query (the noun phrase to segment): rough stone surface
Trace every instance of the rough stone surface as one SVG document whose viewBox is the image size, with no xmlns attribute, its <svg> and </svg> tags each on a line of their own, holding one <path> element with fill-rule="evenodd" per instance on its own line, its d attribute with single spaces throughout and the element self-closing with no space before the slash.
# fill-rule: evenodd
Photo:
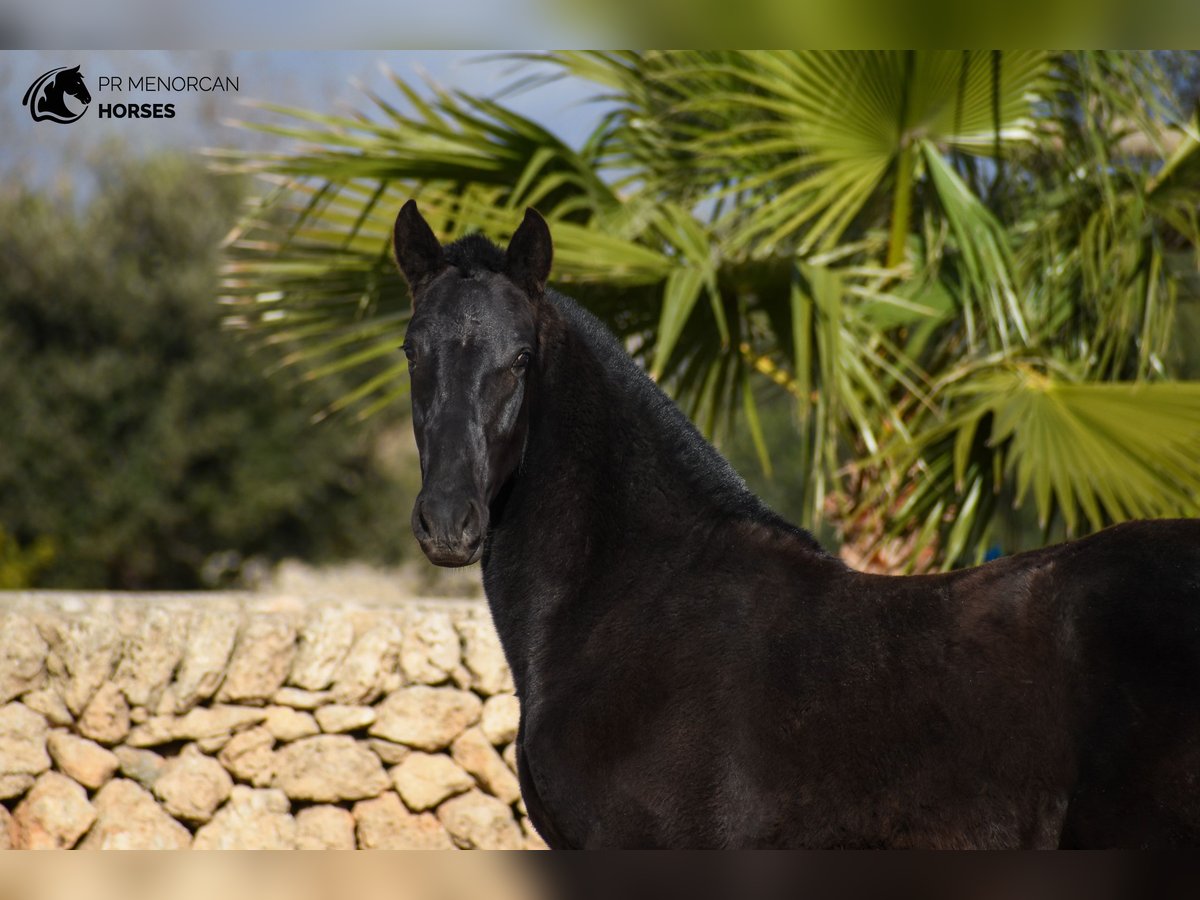
<svg viewBox="0 0 1200 900">
<path fill-rule="evenodd" d="M 116 755 L 93 741 L 62 731 L 54 731 L 48 737 L 47 746 L 54 763 L 61 772 L 90 790 L 101 788 L 113 775 L 120 764 Z"/>
<path fill-rule="evenodd" d="M 0 775 L 39 774 L 50 767 L 50 759 L 46 751 L 48 727 L 44 718 L 19 702 L 11 702 L 0 708 Z"/>
<path fill-rule="evenodd" d="M 260 723 L 267 717 L 268 711 L 261 708 L 226 705 L 191 708 L 183 717 L 156 716 L 133 729 L 125 742 L 134 747 L 146 747 L 159 745 L 179 740 L 201 741 L 211 738 L 220 738 Z"/>
<path fill-rule="evenodd" d="M 197 831 L 193 845 L 193 849 L 294 849 L 296 841 L 296 822 L 289 811 L 290 807 L 287 796 L 281 791 L 273 789 L 260 790 L 238 785 L 233 788 L 229 801 L 214 815 L 212 820 Z"/>
<path fill-rule="evenodd" d="M 23 795 L 35 782 L 35 777 L 31 774 L 0 775 L 0 800 L 9 799 Z"/>
<path fill-rule="evenodd" d="M 485 790 L 508 805 L 521 798 L 518 780 L 479 728 L 471 728 L 454 740 L 451 751 L 454 761 L 476 778 Z"/>
<path fill-rule="evenodd" d="M 113 751 L 119 763 L 121 773 L 130 779 L 134 780 L 144 788 L 151 789 L 165 766 L 167 760 L 152 751 L 125 746 L 120 746 Z"/>
<path fill-rule="evenodd" d="M 0 614 L 0 704 L 4 704 L 22 694 L 40 687 L 45 679 L 45 663 L 49 647 L 34 624 L 26 617 L 8 613 Z"/>
<path fill-rule="evenodd" d="M 375 721 L 376 715 L 375 710 L 369 706 L 352 706 L 337 704 L 333 704 L 317 709 L 315 713 L 316 720 L 322 731 L 329 733 L 341 733 L 360 730 L 367 727 Z"/>
<path fill-rule="evenodd" d="M 300 633 L 296 655 L 289 678 L 290 683 L 300 688 L 314 691 L 323 689 L 329 686 L 339 666 L 353 645 L 355 634 L 353 620 L 341 610 L 327 608 L 309 619 Z"/>
<path fill-rule="evenodd" d="M 222 765 L 239 781 L 247 782 L 256 787 L 268 787 L 273 779 L 275 770 L 274 738 L 266 728 L 260 726 L 248 730 L 234 736 L 220 752 L 218 758 Z"/>
<path fill-rule="evenodd" d="M 69 726 L 73 721 L 73 717 L 60 696 L 54 689 L 45 688 L 25 694 L 21 699 L 26 706 L 44 716 L 52 726 Z"/>
<path fill-rule="evenodd" d="M 403 638 L 400 657 L 402 671 L 410 682 L 434 685 L 444 682 L 459 665 L 461 652 L 459 636 L 448 612 L 419 612 L 409 619 Z"/>
<path fill-rule="evenodd" d="M 203 611 L 193 623 L 187 637 L 187 643 L 173 686 L 174 712 L 184 713 L 201 701 L 210 698 L 216 691 L 221 682 L 241 624 L 241 615 L 226 608 L 213 608 Z"/>
<path fill-rule="evenodd" d="M 82 787 L 58 772 L 49 771 L 42 774 L 15 810 L 14 817 L 17 829 L 17 846 L 23 849 L 67 849 L 73 846 L 92 824 L 96 817 L 96 812 Z"/>
<path fill-rule="evenodd" d="M 386 765 L 397 765 L 414 751 L 409 747 L 379 738 L 372 737 L 367 739 L 366 743 Z"/>
<path fill-rule="evenodd" d="M 266 711 L 265 726 L 275 739 L 281 742 L 288 742 L 319 734 L 321 730 L 314 717 L 309 713 L 295 710 L 289 707 L 269 707 Z"/>
<path fill-rule="evenodd" d="M 152 597 L 101 593 L 86 596 L 49 592 L 9 595 L 0 607 L 0 623 L 26 623 L 0 635 L 0 690 L 9 683 L 9 702 L 0 706 L 0 846 L 5 846 L 5 815 L 16 843 L 95 848 L 204 846 L 349 848 L 357 841 L 368 847 L 544 846 L 531 827 L 513 775 L 519 710 L 485 607 L 472 602 L 428 600 L 379 608 L 350 596 L 326 607 L 299 596 L 232 594 Z M 275 635 L 275 649 L 263 651 L 263 635 Z M 217 701 L 236 694 L 240 703 Z"/>
<path fill-rule="evenodd" d="M 283 684 L 291 668 L 295 654 L 296 631 L 290 622 L 266 615 L 261 615 L 252 619 L 243 632 L 229 662 L 226 674 L 218 693 L 218 700 L 237 702 L 266 702 Z"/>
<path fill-rule="evenodd" d="M 159 608 L 147 610 L 134 631 L 126 640 L 124 652 L 112 680 L 133 706 L 155 707 L 184 654 L 190 617 Z"/>
<path fill-rule="evenodd" d="M 368 729 L 371 735 L 427 751 L 439 750 L 447 746 L 460 733 L 479 720 L 482 702 L 472 693 L 447 687 L 432 687 L 419 685 L 395 691 L 378 706 L 376 722 Z"/>
<path fill-rule="evenodd" d="M 363 799 L 377 796 L 391 785 L 377 756 L 352 738 L 344 735 L 320 735 L 302 739 L 286 746 L 277 752 L 274 786 L 281 789 L 292 799 L 325 802 Z"/>
<path fill-rule="evenodd" d="M 17 845 L 17 830 L 15 821 L 6 807 L 0 805 L 0 851 L 15 849 Z"/>
<path fill-rule="evenodd" d="M 375 799 L 358 802 L 353 809 L 359 848 L 365 849 L 414 850 L 452 849 L 454 845 L 444 828 L 431 813 L 415 814 L 409 812 L 394 792 L 388 792 Z"/>
<path fill-rule="evenodd" d="M 438 808 L 437 817 L 458 847 L 466 849 L 507 850 L 520 849 L 523 844 L 523 835 L 513 817 L 510 807 L 501 801 L 478 791 L 472 791 L 446 801 Z"/>
<path fill-rule="evenodd" d="M 187 829 L 161 809 L 149 792 L 129 779 L 116 779 L 105 785 L 95 797 L 93 803 L 97 813 L 96 821 L 80 845 L 80 849 L 149 850 L 186 849 L 192 840 Z"/>
<path fill-rule="evenodd" d="M 472 675 L 472 687 L 486 695 L 515 692 L 514 684 L 497 635 L 490 621 L 479 618 L 470 618 L 459 622 L 459 631 L 463 640 L 463 656 L 466 667 Z"/>
<path fill-rule="evenodd" d="M 314 849 L 328 849 L 332 850 L 355 849 L 355 822 L 351 812 L 341 808 L 327 805 L 319 805 L 302 809 L 296 816 L 296 848 L 301 850 Z"/>
<path fill-rule="evenodd" d="M 161 773 L 154 783 L 153 792 L 162 802 L 166 811 L 177 818 L 195 822 L 205 822 L 209 820 L 219 805 L 229 797 L 233 786 L 232 778 L 217 761 L 189 747 L 178 756 L 168 760 Z"/>
<path fill-rule="evenodd" d="M 112 745 L 120 742 L 129 734 L 131 723 L 129 706 L 121 690 L 111 681 L 100 687 L 95 693 L 80 717 L 77 726 L 81 734 L 102 743 Z"/>
<path fill-rule="evenodd" d="M 428 754 L 421 752 L 413 752 L 389 772 L 397 791 L 407 807 L 415 812 L 420 812 L 434 807 L 447 798 L 471 789 L 475 784 L 473 778 L 461 767 L 443 754 Z"/>
<path fill-rule="evenodd" d="M 46 665 L 53 681 L 71 712 L 77 716 L 81 713 L 94 693 L 111 675 L 120 651 L 121 637 L 111 615 L 96 612 L 50 620 L 44 632 L 48 647 Z"/>
<path fill-rule="evenodd" d="M 371 703 L 382 694 L 387 675 L 396 670 L 402 639 L 402 632 L 398 622 L 380 622 L 358 638 L 337 670 L 332 688 L 335 699 L 340 703 L 351 704 Z"/>
<path fill-rule="evenodd" d="M 496 746 L 507 745 L 516 739 L 519 723 L 519 702 L 514 694 L 498 694 L 488 698 L 483 705 L 480 723 L 480 728 L 489 741 Z"/>
<path fill-rule="evenodd" d="M 304 710 L 312 710 L 333 701 L 333 691 L 310 691 L 292 687 L 283 687 L 272 696 L 272 702 L 277 705 Z"/>
<path fill-rule="evenodd" d="M 527 817 L 521 816 L 519 823 L 524 838 L 523 849 L 528 850 L 549 850 L 548 846 Z"/>
<path fill-rule="evenodd" d="M 515 742 L 505 747 L 502 753 L 502 757 L 509 769 L 516 774 L 518 769 L 517 763 Z"/>
</svg>

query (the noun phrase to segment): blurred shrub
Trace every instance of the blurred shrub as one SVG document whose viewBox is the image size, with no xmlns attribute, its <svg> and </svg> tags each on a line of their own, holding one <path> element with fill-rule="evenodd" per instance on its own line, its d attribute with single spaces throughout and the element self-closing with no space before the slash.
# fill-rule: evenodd
<svg viewBox="0 0 1200 900">
<path fill-rule="evenodd" d="M 374 439 L 386 423 L 372 423 L 372 431 L 310 424 L 309 414 L 321 397 L 298 399 L 290 384 L 264 374 L 274 361 L 249 350 L 220 326 L 222 312 L 215 302 L 218 246 L 236 218 L 242 193 L 238 181 L 208 174 L 196 163 L 172 155 L 108 163 L 96 175 L 97 188 L 86 203 L 19 189 L 0 198 L 0 524 L 18 548 L 49 540 L 56 550 L 33 574 L 38 586 L 133 588 L 199 587 L 209 559 L 298 556 L 312 560 L 351 557 L 388 561 L 397 557 L 406 535 L 407 506 L 373 454 Z"/>
</svg>

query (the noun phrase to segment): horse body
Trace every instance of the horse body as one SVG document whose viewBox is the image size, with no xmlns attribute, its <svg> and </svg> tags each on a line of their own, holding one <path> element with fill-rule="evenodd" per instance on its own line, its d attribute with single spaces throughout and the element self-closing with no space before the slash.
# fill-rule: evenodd
<svg viewBox="0 0 1200 900">
<path fill-rule="evenodd" d="M 482 550 L 485 590 L 522 705 L 517 754 L 522 792 L 533 823 L 552 847 L 1021 847 L 1196 845 L 1200 838 L 1200 521 L 1166 521 L 1121 525 L 1085 539 L 940 576 L 887 577 L 856 573 L 765 507 L 593 318 L 566 298 L 547 292 L 537 297 L 535 366 L 511 391 L 524 413 L 479 427 L 497 443 L 520 440 L 520 461 L 509 471 L 481 464 L 465 482 L 492 480 Z M 414 375 L 414 406 L 427 488 L 430 484 L 429 436 L 446 418 L 427 383 Z M 463 561 L 479 552 L 475 544 L 455 550 L 447 537 L 430 557 Z M 424 547 L 440 529 L 419 503 L 413 520 Z M 463 331 L 452 342 L 470 347 L 473 336 Z"/>
</svg>

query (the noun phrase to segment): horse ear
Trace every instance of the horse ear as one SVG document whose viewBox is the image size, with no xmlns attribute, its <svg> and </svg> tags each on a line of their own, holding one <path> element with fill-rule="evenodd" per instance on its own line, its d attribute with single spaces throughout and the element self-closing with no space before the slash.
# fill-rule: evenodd
<svg viewBox="0 0 1200 900">
<path fill-rule="evenodd" d="M 446 265 L 443 250 L 431 228 L 420 213 L 414 200 L 410 199 L 402 207 L 395 222 L 393 236 L 393 249 L 396 262 L 414 295 L 421 284 L 444 269 Z"/>
<path fill-rule="evenodd" d="M 511 238 L 506 253 L 506 269 L 508 276 L 534 297 L 539 297 L 543 294 L 550 271 L 553 254 L 552 238 L 547 224 L 540 214 L 532 208 L 527 208 L 523 221 Z"/>
</svg>

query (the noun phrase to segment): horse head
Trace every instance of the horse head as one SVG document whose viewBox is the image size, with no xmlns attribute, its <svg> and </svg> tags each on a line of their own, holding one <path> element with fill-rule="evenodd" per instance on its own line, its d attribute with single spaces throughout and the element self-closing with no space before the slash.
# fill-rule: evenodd
<svg viewBox="0 0 1200 900">
<path fill-rule="evenodd" d="M 82 78 L 79 65 L 72 68 L 62 70 L 56 77 L 53 83 L 53 87 L 57 92 L 69 95 L 85 104 L 89 104 L 92 98 Z"/>
<path fill-rule="evenodd" d="M 443 247 L 410 199 L 399 212 L 394 229 L 395 259 L 411 290 L 414 310 L 403 346 L 409 361 L 414 431 L 421 461 L 422 486 L 412 513 L 412 528 L 426 556 L 438 566 L 461 566 L 475 562 L 482 555 L 492 501 L 519 465 L 527 431 L 531 381 L 537 377 L 538 321 L 553 253 L 549 227 L 536 211 L 529 209 L 504 252 L 477 234 Z"/>
</svg>

